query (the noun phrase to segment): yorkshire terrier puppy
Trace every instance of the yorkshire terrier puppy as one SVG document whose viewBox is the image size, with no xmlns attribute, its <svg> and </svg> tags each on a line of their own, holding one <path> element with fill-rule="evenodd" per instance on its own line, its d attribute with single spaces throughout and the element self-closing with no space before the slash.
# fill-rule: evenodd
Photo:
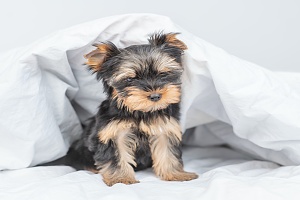
<svg viewBox="0 0 300 200">
<path fill-rule="evenodd" d="M 199 177 L 194 173 L 185 172 L 183 168 L 181 145 L 182 132 L 179 123 L 181 93 L 182 57 L 183 51 L 188 48 L 183 42 L 176 38 L 176 33 L 165 34 L 161 33 L 155 33 L 148 39 L 149 43 L 142 45 L 133 45 L 120 50 L 113 43 L 109 42 L 94 45 L 96 49 L 85 55 L 89 69 L 96 74 L 98 80 L 102 80 L 107 99 L 101 103 L 98 113 L 93 117 L 83 133 L 82 138 L 75 143 L 70 151 L 76 152 L 78 159 L 84 162 L 85 168 L 101 174 L 105 183 L 109 186 L 119 183 L 129 184 L 138 183 L 135 177 L 134 170 L 140 170 L 152 166 L 156 175 L 163 180 L 172 181 L 187 181 Z"/>
</svg>

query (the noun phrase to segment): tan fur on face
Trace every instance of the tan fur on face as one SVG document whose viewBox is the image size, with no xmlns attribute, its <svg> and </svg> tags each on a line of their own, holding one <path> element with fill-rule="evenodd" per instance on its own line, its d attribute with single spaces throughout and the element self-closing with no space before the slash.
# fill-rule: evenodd
<svg viewBox="0 0 300 200">
<path fill-rule="evenodd" d="M 117 99 L 118 105 L 120 107 L 125 106 L 130 112 L 137 110 L 145 112 L 149 112 L 166 108 L 168 105 L 181 102 L 180 101 L 181 94 L 181 90 L 180 86 L 174 85 L 166 85 L 165 87 L 151 91 L 145 91 L 135 87 L 130 87 L 126 88 L 127 93 L 128 91 L 128 95 L 127 97 L 123 97 L 115 90 L 112 97 Z M 162 95 L 161 99 L 159 101 L 155 102 L 151 101 L 148 97 L 153 93 L 157 93 Z"/>
<path fill-rule="evenodd" d="M 157 56 L 159 57 L 155 60 L 154 65 L 156 69 L 159 73 L 164 72 L 168 72 L 173 70 L 177 70 L 182 71 L 183 69 L 175 60 L 175 58 L 172 58 L 168 56 L 164 55 L 165 56 Z"/>
<path fill-rule="evenodd" d="M 112 94 L 112 99 L 114 99 L 118 102 L 117 103 L 118 108 L 122 108 L 124 105 L 123 104 L 123 100 L 121 100 L 125 98 L 121 97 L 120 96 L 116 89 L 114 87 Z"/>
<path fill-rule="evenodd" d="M 179 103 L 181 94 L 180 87 L 181 86 L 169 84 L 162 88 L 151 91 L 144 91 L 136 87 L 128 87 L 123 91 L 117 91 L 114 87 L 113 94 L 113 99 L 117 100 L 118 106 L 119 108 L 123 107 L 127 108 L 128 111 L 132 112 L 137 110 L 145 112 L 150 112 L 166 108 L 169 105 L 175 103 Z M 120 65 L 118 69 L 113 76 L 109 78 L 108 82 L 113 88 L 115 83 L 124 80 L 124 81 L 128 78 L 134 78 L 138 76 L 137 73 L 148 69 L 150 64 L 156 71 L 157 74 L 161 73 L 173 71 L 180 73 L 183 69 L 181 65 L 175 61 L 175 59 L 157 49 L 153 49 L 152 51 L 148 52 L 142 51 L 138 54 L 127 51 L 122 52 L 122 59 L 125 59 Z M 157 102 L 150 101 L 148 97 L 153 93 L 158 93 L 162 95 L 162 98 Z"/>
<path fill-rule="evenodd" d="M 159 72 L 166 72 L 174 70 L 177 70 L 182 71 L 183 69 L 181 65 L 175 61 L 175 58 L 170 57 L 168 54 L 164 53 L 157 49 L 153 49 L 152 51 L 148 52 L 139 52 L 139 54 L 129 52 L 129 51 L 125 52 L 123 56 L 124 61 L 121 64 L 120 69 L 117 73 L 116 76 L 121 76 L 121 74 L 125 74 L 124 75 L 128 73 L 128 71 L 133 72 L 130 74 L 134 74 L 135 71 L 142 71 L 148 68 L 151 63 L 155 69 Z"/>
<path fill-rule="evenodd" d="M 111 86 L 113 82 L 116 82 L 122 80 L 122 79 L 133 78 L 136 76 L 136 73 L 134 69 L 128 67 L 126 68 L 125 66 L 121 66 L 117 72 L 112 76 L 114 77 L 111 77 L 109 81 L 108 81 Z"/>
</svg>

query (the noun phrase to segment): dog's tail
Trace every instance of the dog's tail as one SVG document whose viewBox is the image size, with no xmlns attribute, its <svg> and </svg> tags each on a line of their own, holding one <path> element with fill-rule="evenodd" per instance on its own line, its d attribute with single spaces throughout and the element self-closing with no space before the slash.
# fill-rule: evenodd
<svg viewBox="0 0 300 200">
<path fill-rule="evenodd" d="M 76 169 L 77 170 L 83 170 L 85 169 L 92 170 L 95 168 L 94 165 L 94 161 L 92 153 L 86 148 L 83 146 L 83 142 L 82 140 L 78 140 L 73 143 L 68 152 L 67 155 L 56 160 L 46 163 L 38 165 L 39 166 L 54 166 L 63 165 L 70 166 Z"/>
<path fill-rule="evenodd" d="M 70 148 L 65 158 L 66 165 L 71 166 L 78 170 L 89 169 L 89 170 L 94 169 L 94 161 L 92 152 L 89 151 L 84 145 L 82 140 L 77 140 Z"/>
</svg>

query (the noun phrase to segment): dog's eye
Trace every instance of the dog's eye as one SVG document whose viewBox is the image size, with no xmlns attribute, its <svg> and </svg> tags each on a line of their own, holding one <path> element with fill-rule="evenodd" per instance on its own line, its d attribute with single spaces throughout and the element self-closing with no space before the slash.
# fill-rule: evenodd
<svg viewBox="0 0 300 200">
<path fill-rule="evenodd" d="M 165 72 L 161 73 L 160 72 L 160 77 L 163 78 L 167 78 L 168 74 L 169 73 L 163 73 Z"/>
<path fill-rule="evenodd" d="M 133 78 L 128 78 L 127 77 L 126 82 L 132 82 L 133 80 Z"/>
</svg>

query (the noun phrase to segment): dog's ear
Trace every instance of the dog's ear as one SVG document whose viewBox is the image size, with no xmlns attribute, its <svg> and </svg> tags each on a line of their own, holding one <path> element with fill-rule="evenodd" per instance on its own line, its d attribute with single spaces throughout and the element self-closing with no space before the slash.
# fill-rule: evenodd
<svg viewBox="0 0 300 200">
<path fill-rule="evenodd" d="M 165 34 L 161 32 L 157 33 L 152 34 L 148 40 L 151 45 L 156 46 L 160 46 L 167 45 L 178 48 L 182 50 L 186 50 L 187 48 L 186 44 L 180 40 L 176 38 L 176 35 L 180 34 L 178 33 L 171 33 Z"/>
<path fill-rule="evenodd" d="M 110 42 L 105 42 L 107 43 L 96 44 L 92 45 L 96 47 L 96 49 L 85 55 L 84 56 L 87 60 L 87 62 L 85 64 L 89 66 L 89 68 L 93 73 L 98 72 L 101 68 L 102 64 L 110 57 L 117 55 L 121 52 L 120 51 L 114 44 Z"/>
</svg>

